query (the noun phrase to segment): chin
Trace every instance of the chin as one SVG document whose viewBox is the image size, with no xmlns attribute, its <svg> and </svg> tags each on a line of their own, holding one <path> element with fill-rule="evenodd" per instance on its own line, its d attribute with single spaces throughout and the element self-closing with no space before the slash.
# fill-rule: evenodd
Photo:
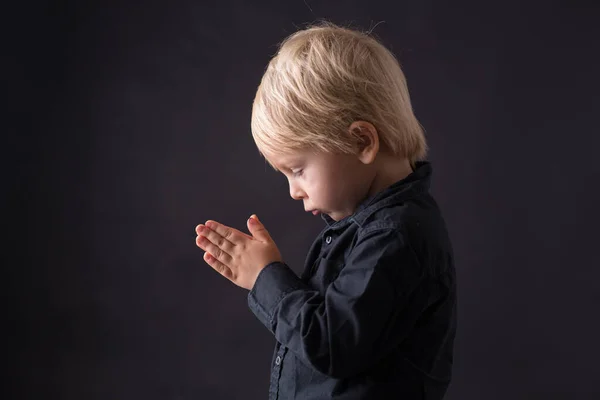
<svg viewBox="0 0 600 400">
<path fill-rule="evenodd" d="M 329 213 L 326 215 L 328 215 L 336 222 L 344 219 L 352 215 L 352 213 L 342 214 Z"/>
<path fill-rule="evenodd" d="M 328 216 L 332 219 L 337 222 L 338 221 L 341 219 L 337 217 L 335 213 L 327 213 Z"/>
</svg>

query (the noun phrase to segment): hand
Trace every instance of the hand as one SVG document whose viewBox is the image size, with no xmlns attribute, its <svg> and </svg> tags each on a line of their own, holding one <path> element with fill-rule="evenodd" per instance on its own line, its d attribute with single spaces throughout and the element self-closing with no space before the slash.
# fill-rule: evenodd
<svg viewBox="0 0 600 400">
<path fill-rule="evenodd" d="M 265 266 L 272 262 L 278 261 L 282 262 L 282 257 L 276 245 L 265 228 L 254 214 L 248 221 L 248 228 L 252 236 L 235 229 L 210 220 L 203 225 L 201 224 L 196 227 L 196 245 L 205 251 L 204 260 L 213 268 L 222 275 L 238 286 L 251 290 L 259 274 Z"/>
</svg>

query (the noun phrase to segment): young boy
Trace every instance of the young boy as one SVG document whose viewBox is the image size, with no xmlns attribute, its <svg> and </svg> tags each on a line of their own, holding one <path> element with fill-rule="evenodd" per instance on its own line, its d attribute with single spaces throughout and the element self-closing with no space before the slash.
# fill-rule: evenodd
<svg viewBox="0 0 600 400">
<path fill-rule="evenodd" d="M 248 307 L 277 339 L 271 366 L 269 399 L 442 399 L 450 381 L 456 323 L 456 287 L 452 248 L 440 210 L 428 191 L 432 167 L 425 159 L 427 147 L 422 128 L 413 113 L 404 76 L 395 57 L 375 39 L 366 34 L 325 22 L 295 33 L 285 39 L 266 70 L 254 100 L 251 126 L 254 140 L 265 159 L 288 178 L 291 198 L 302 201 L 305 210 L 320 214 L 326 225 L 309 251 L 301 278 L 286 265 L 263 225 L 253 217 L 248 223 L 251 236 L 212 221 L 197 227 L 197 245 L 204 249 L 206 262 L 237 285 L 249 289 Z"/>
</svg>

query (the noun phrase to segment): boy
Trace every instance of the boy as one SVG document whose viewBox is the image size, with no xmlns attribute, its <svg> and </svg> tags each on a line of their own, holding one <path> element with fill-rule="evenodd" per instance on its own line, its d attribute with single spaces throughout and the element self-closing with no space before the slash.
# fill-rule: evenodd
<svg viewBox="0 0 600 400">
<path fill-rule="evenodd" d="M 427 149 L 423 131 L 413 113 L 404 76 L 394 55 L 369 35 L 325 22 L 293 34 L 285 39 L 266 70 L 254 100 L 251 126 L 253 137 L 264 159 L 288 178 L 291 198 L 302 201 L 305 209 L 321 216 L 326 226 L 310 249 L 300 278 L 284 263 L 275 244 L 262 224 L 253 215 L 247 225 L 252 236 L 213 221 L 197 226 L 197 245 L 206 251 L 205 259 L 213 268 L 238 285 L 248 289 L 248 307 L 276 338 L 271 370 L 269 399 L 442 399 L 450 382 L 456 321 L 456 288 L 452 248 L 439 208 L 428 191 L 432 166 L 424 159 Z"/>
</svg>

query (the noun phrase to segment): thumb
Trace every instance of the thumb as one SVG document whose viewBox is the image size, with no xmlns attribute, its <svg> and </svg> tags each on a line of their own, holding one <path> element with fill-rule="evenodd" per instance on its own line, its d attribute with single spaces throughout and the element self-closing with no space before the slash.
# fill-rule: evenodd
<svg viewBox="0 0 600 400">
<path fill-rule="evenodd" d="M 266 240 L 272 240 L 269 234 L 264 226 L 259 220 L 257 216 L 254 213 L 248 220 L 248 226 L 249 230 L 253 237 L 257 239 Z"/>
</svg>

